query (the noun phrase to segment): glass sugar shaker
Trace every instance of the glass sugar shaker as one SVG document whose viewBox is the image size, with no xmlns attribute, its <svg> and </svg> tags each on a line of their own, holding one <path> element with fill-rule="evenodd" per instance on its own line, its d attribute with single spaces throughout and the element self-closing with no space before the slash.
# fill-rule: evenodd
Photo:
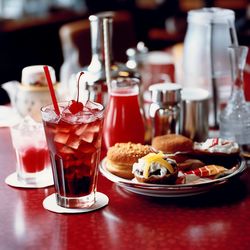
<svg viewBox="0 0 250 250">
<path fill-rule="evenodd" d="M 152 102 L 149 108 L 149 114 L 151 122 L 152 128 L 152 138 L 156 136 L 173 133 L 179 134 L 180 130 L 180 114 L 181 92 L 181 85 L 173 83 L 162 83 L 156 84 L 151 85 L 149 89 L 152 94 L 151 98 Z"/>
</svg>

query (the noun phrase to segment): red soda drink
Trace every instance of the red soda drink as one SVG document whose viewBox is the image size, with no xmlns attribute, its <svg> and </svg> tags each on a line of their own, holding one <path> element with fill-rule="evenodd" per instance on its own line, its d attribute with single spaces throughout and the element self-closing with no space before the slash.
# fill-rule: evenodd
<svg viewBox="0 0 250 250">
<path fill-rule="evenodd" d="M 52 166 L 55 187 L 58 204 L 65 207 L 90 207 L 95 201 L 95 196 L 97 179 L 98 167 L 100 156 L 102 134 L 103 118 L 103 105 L 88 101 L 84 106 L 82 111 L 75 114 L 69 110 L 69 103 L 60 103 L 59 105 L 61 112 L 60 117 L 54 113 L 53 106 L 46 106 L 42 108 L 42 115 Z"/>
</svg>

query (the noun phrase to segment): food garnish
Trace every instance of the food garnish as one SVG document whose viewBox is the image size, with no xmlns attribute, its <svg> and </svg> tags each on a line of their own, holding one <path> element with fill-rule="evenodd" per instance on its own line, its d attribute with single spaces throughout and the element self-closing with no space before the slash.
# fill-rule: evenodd
<svg viewBox="0 0 250 250">
<path fill-rule="evenodd" d="M 143 157 L 143 158 L 145 162 L 145 166 L 143 174 L 144 179 L 149 177 L 149 172 L 150 166 L 154 161 L 154 163 L 158 163 L 162 166 L 166 168 L 171 174 L 172 172 L 173 174 L 174 170 L 171 164 L 163 158 L 164 156 L 164 154 L 162 153 L 157 153 L 159 154 L 153 153 L 149 153 L 149 154 Z"/>
<path fill-rule="evenodd" d="M 84 106 L 82 102 L 79 101 L 79 85 L 81 76 L 85 73 L 84 72 L 80 72 L 80 74 L 78 78 L 77 85 L 77 98 L 76 102 L 75 100 L 72 100 L 70 105 L 69 108 L 70 112 L 73 114 L 75 114 L 79 112 L 83 111 Z"/>
</svg>

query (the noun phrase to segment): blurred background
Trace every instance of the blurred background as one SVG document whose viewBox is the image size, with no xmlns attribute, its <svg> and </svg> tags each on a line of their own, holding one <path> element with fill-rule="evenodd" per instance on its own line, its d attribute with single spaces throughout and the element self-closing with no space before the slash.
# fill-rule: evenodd
<svg viewBox="0 0 250 250">
<path fill-rule="evenodd" d="M 130 47 L 135 46 L 138 41 L 143 41 L 150 50 L 161 50 L 178 43 L 183 42 L 186 31 L 187 25 L 186 17 L 189 10 L 205 7 L 219 7 L 233 9 L 236 14 L 236 28 L 240 44 L 245 45 L 250 45 L 250 0 L 153 0 L 0 0 L 0 84 L 12 80 L 20 81 L 22 68 L 30 65 L 45 64 L 51 65 L 56 71 L 57 78 L 59 81 L 59 72 L 64 60 L 62 41 L 58 32 L 64 24 L 80 20 L 87 20 L 90 14 L 111 10 L 117 11 L 122 10 L 129 12 L 132 18 L 135 39 L 131 42 Z M 125 62 L 127 60 L 126 49 L 121 50 L 116 60 Z M 83 64 L 89 64 L 91 51 L 86 51 L 86 57 Z M 125 31 L 120 33 L 125 36 L 120 38 L 121 41 L 128 38 Z M 5 97 L 1 97 L 3 103 Z"/>
</svg>

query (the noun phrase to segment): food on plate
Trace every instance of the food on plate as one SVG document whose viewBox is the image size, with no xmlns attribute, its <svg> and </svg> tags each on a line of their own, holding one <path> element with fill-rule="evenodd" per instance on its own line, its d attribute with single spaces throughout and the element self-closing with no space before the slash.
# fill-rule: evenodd
<svg viewBox="0 0 250 250">
<path fill-rule="evenodd" d="M 107 156 L 106 167 L 108 171 L 120 177 L 128 179 L 132 179 L 134 178 L 134 174 L 132 172 L 132 167 L 135 162 L 140 158 L 146 155 L 152 151 L 151 147 L 148 145 L 137 144 L 129 142 L 127 143 L 117 143 L 113 146 L 108 149 Z"/>
<path fill-rule="evenodd" d="M 205 166 L 205 163 L 198 159 L 190 159 L 192 158 L 188 159 L 182 162 L 178 163 L 178 167 L 180 171 L 184 171 L 183 172 L 192 170 Z"/>
<path fill-rule="evenodd" d="M 161 151 L 164 153 L 169 153 L 184 152 L 188 152 L 192 151 L 193 147 L 193 141 L 190 139 L 184 136 L 176 134 L 168 134 L 159 136 L 153 138 L 152 143 L 152 147 L 157 150 Z"/>
<path fill-rule="evenodd" d="M 192 170 L 184 172 L 180 171 L 178 172 L 180 173 L 176 181 L 176 184 L 191 184 L 206 183 L 212 180 L 222 177 L 226 176 L 233 173 L 236 170 L 237 166 L 232 167 L 228 169 L 220 165 L 214 165 L 216 164 L 212 165 L 208 165 Z"/>
<path fill-rule="evenodd" d="M 171 134 L 155 137 L 152 142 L 152 146 L 132 143 L 118 143 L 109 149 L 107 154 L 106 165 L 107 170 L 117 176 L 128 179 L 135 179 L 140 183 L 163 184 L 171 185 L 180 184 L 202 183 L 231 174 L 239 165 L 239 157 L 220 157 L 226 154 L 235 156 L 239 154 L 239 147 L 237 143 L 227 140 L 216 138 L 207 140 L 203 143 L 194 142 L 188 138 L 181 135 Z"/>
<path fill-rule="evenodd" d="M 223 156 L 230 155 L 228 156 L 234 155 L 238 155 L 240 151 L 239 146 L 236 142 L 233 141 L 220 138 L 210 138 L 212 139 L 208 139 L 204 142 L 194 142 L 193 149 L 194 149 L 194 153 L 199 154 L 204 154 L 223 155 Z"/>
<path fill-rule="evenodd" d="M 192 174 L 194 174 L 200 177 L 205 177 L 214 176 L 218 174 L 220 174 L 228 170 L 228 169 L 222 166 L 218 165 L 207 165 L 200 168 L 186 172 L 185 175 Z"/>
<path fill-rule="evenodd" d="M 152 142 L 152 146 L 155 150 L 160 151 L 166 154 L 168 154 L 168 158 L 170 158 L 176 161 L 178 163 L 176 164 L 182 163 L 189 159 L 189 157 L 187 153 L 191 152 L 193 148 L 193 141 L 190 139 L 184 136 L 176 134 L 169 134 L 165 135 L 159 136 L 153 138 Z"/>
<path fill-rule="evenodd" d="M 138 162 L 134 163 L 132 171 L 135 177 L 138 182 L 157 184 L 175 184 L 176 178 L 177 180 L 178 170 L 177 165 L 175 161 L 171 159 L 167 158 L 165 158 L 164 154 L 160 152 L 161 153 L 150 153 L 143 157 L 138 160 Z"/>
</svg>

